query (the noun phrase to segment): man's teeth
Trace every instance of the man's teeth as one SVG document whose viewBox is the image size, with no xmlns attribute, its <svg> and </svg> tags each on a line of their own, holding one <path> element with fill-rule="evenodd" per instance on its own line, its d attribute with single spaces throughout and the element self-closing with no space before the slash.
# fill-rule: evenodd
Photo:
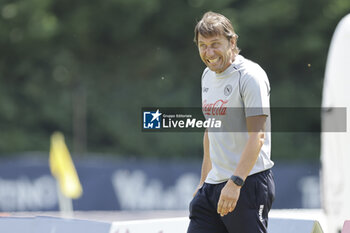
<svg viewBox="0 0 350 233">
<path fill-rule="evenodd" d="M 214 59 L 208 59 L 209 63 L 214 63 L 218 61 L 220 59 L 218 58 Z"/>
</svg>

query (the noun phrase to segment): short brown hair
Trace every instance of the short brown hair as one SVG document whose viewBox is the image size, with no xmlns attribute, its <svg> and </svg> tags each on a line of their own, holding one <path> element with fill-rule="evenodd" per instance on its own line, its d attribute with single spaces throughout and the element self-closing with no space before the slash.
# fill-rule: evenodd
<svg viewBox="0 0 350 233">
<path fill-rule="evenodd" d="M 239 48 L 237 46 L 237 42 L 238 36 L 234 31 L 231 21 L 223 15 L 213 12 L 209 11 L 204 14 L 202 18 L 197 24 L 194 31 L 194 41 L 198 46 L 198 34 L 200 34 L 205 37 L 217 36 L 218 35 L 224 35 L 230 41 L 232 37 L 233 38 L 236 46 L 233 53 L 237 54 L 240 52 Z"/>
</svg>

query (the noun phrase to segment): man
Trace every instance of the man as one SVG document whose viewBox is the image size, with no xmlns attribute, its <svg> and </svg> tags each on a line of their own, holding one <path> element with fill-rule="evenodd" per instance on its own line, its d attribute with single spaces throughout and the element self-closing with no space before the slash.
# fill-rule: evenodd
<svg viewBox="0 0 350 233">
<path fill-rule="evenodd" d="M 200 183 L 190 204 L 190 224 L 187 233 L 254 233 L 267 232 L 268 213 L 274 198 L 275 189 L 271 168 L 273 164 L 270 158 L 270 132 L 266 129 L 269 125 L 270 120 L 269 111 L 269 98 L 270 88 L 268 79 L 266 74 L 260 66 L 240 55 L 237 45 L 237 36 L 230 21 L 223 15 L 207 11 L 195 27 L 195 42 L 198 47 L 200 57 L 207 67 L 204 71 L 202 77 L 202 109 L 205 116 L 223 119 L 223 126 L 224 132 L 214 132 L 208 128 L 205 132 L 203 142 L 204 153 Z M 233 111 L 235 117 L 231 116 Z"/>
</svg>

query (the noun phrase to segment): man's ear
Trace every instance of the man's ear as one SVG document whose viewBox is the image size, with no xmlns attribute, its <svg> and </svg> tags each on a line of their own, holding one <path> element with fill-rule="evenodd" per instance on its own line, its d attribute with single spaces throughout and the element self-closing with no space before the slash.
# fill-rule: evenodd
<svg viewBox="0 0 350 233">
<path fill-rule="evenodd" d="M 233 37 L 232 36 L 230 40 L 231 44 L 235 45 L 235 38 Z"/>
<path fill-rule="evenodd" d="M 236 46 L 236 43 L 234 38 L 233 36 L 230 40 L 230 44 L 233 51 L 234 50 Z"/>
</svg>

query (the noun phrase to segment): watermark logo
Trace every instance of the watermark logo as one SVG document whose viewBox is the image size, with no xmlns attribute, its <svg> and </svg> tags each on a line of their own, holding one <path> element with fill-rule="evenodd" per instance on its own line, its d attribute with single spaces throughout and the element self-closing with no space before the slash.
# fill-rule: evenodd
<svg viewBox="0 0 350 233">
<path fill-rule="evenodd" d="M 201 108 L 142 108 L 142 131 L 147 132 L 181 132 L 185 131 L 196 132 L 201 132 L 205 129 L 212 129 L 210 128 L 220 129 L 221 125 L 221 121 L 212 117 L 204 117 L 203 113 Z"/>
<path fill-rule="evenodd" d="M 143 129 L 160 129 L 161 127 L 161 118 L 162 113 L 159 112 L 159 109 L 156 110 L 158 111 L 144 111 L 143 114 Z"/>
<path fill-rule="evenodd" d="M 139 118 L 141 131 L 149 133 L 158 132 L 202 132 L 206 129 L 212 132 L 247 132 L 246 119 L 249 116 L 258 116 L 262 115 L 266 116 L 265 132 L 347 132 L 347 115 L 346 108 L 341 107 L 337 108 L 331 108 L 309 107 L 305 108 L 277 107 L 273 108 L 265 107 L 238 107 L 236 108 L 228 106 L 228 100 L 219 99 L 211 102 L 204 100 L 201 107 L 142 107 Z M 273 121 L 271 125 L 269 116 L 273 116 Z M 227 87 L 227 93 L 230 93 L 230 87 Z M 321 125 L 321 114 L 322 116 L 322 128 Z"/>
</svg>

